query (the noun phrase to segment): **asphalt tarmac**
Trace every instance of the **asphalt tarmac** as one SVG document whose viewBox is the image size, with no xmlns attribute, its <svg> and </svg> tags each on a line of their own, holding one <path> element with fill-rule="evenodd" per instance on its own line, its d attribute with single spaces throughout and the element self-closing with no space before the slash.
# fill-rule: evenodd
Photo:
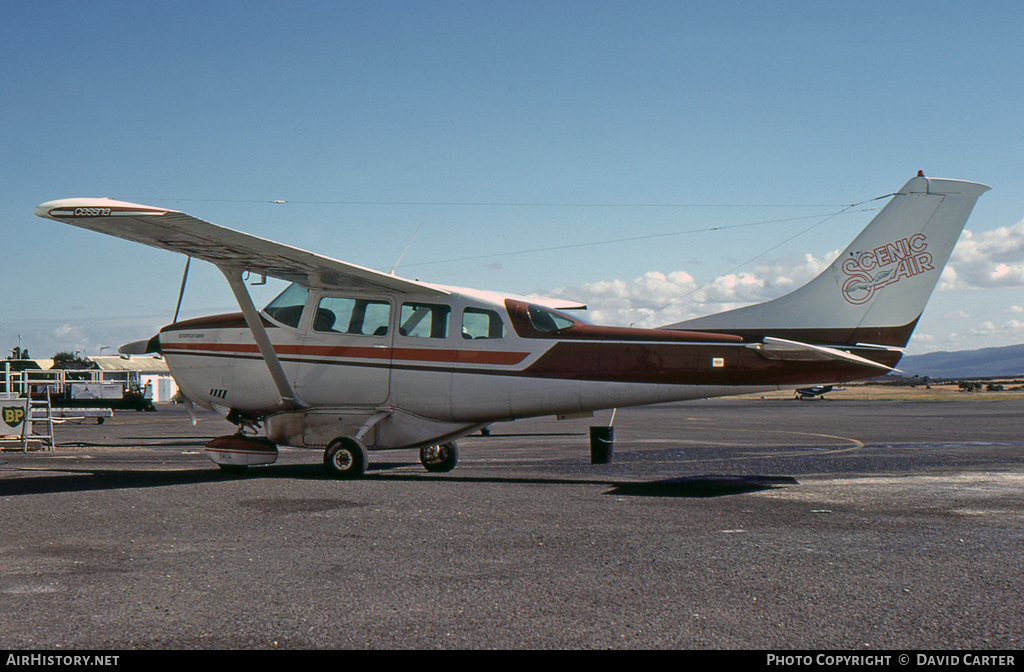
<svg viewBox="0 0 1024 672">
<path fill-rule="evenodd" d="M 613 464 L 591 466 L 587 426 L 608 423 L 608 412 L 587 420 L 534 419 L 492 426 L 492 435 L 461 439 L 461 465 L 448 475 L 425 472 L 413 451 L 371 452 L 368 476 L 356 482 L 328 479 L 319 452 L 284 448 L 277 464 L 226 477 L 202 455 L 203 443 L 234 428 L 210 413 L 193 426 L 182 408 L 163 406 L 155 413 L 118 412 L 104 424 L 60 425 L 57 452 L 0 452 L 0 649 L 581 648 L 988 650 L 1019 648 L 1024 640 L 1021 559 L 1024 555 L 1024 401 L 901 402 L 728 399 L 618 411 Z"/>
</svg>

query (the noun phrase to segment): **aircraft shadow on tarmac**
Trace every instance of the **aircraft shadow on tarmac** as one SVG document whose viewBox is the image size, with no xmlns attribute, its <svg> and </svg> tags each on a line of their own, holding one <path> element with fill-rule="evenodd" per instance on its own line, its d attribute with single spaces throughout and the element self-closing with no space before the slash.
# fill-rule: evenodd
<svg viewBox="0 0 1024 672">
<path fill-rule="evenodd" d="M 745 475 L 703 475 L 644 482 L 618 482 L 607 494 L 634 496 L 695 498 L 715 497 L 744 494 L 772 489 L 786 485 L 798 485 L 798 481 L 792 477 Z"/>
<path fill-rule="evenodd" d="M 619 496 L 703 498 L 745 494 L 799 483 L 794 477 L 746 475 L 698 475 L 649 481 L 580 478 L 467 476 L 447 474 L 423 474 L 391 473 L 392 469 L 419 464 L 403 462 L 379 462 L 364 476 L 363 481 L 401 481 L 425 483 L 432 481 L 471 483 L 550 485 L 601 485 L 611 487 L 602 494 Z M 95 470 L 71 469 L 37 472 L 28 477 L 0 479 L 0 497 L 57 493 L 128 489 L 263 479 L 332 480 L 318 465 L 276 465 L 248 470 L 241 474 L 227 475 L 215 469 L 175 470 Z M 346 481 L 338 480 L 339 487 Z"/>
<path fill-rule="evenodd" d="M 620 496 L 702 498 L 744 494 L 771 489 L 781 486 L 799 484 L 796 478 L 785 476 L 735 475 L 700 475 L 645 481 L 579 478 L 511 477 L 493 477 L 441 476 L 422 474 L 381 474 L 373 477 L 379 480 L 397 480 L 420 481 L 442 478 L 447 481 L 473 483 L 545 484 L 554 485 L 605 485 L 611 488 L 602 494 Z"/>
</svg>

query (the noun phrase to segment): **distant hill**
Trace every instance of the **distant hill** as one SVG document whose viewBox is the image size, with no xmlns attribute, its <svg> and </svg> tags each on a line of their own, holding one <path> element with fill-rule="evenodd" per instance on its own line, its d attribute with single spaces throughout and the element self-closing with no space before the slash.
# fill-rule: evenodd
<svg viewBox="0 0 1024 672">
<path fill-rule="evenodd" d="M 947 352 L 936 352 L 920 355 L 905 356 L 897 366 L 905 375 L 938 378 L 981 378 L 1024 375 L 1024 344 L 1010 346 L 985 348 L 974 350 Z"/>
</svg>

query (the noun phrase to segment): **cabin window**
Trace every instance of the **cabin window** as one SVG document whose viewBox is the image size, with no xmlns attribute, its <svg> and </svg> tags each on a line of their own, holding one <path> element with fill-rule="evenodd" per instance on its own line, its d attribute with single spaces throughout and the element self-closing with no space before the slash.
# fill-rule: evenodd
<svg viewBox="0 0 1024 672">
<path fill-rule="evenodd" d="M 425 338 L 447 338 L 448 333 L 450 310 L 449 306 L 436 304 L 404 303 L 401 309 L 399 333 L 403 336 Z"/>
<path fill-rule="evenodd" d="M 390 305 L 387 301 L 360 299 L 344 297 L 324 297 L 319 301 L 313 321 L 313 330 L 322 333 L 344 333 L 356 335 L 364 335 L 383 336 L 387 334 L 390 317 Z"/>
<path fill-rule="evenodd" d="M 308 295 L 308 289 L 292 283 L 265 307 L 263 312 L 276 321 L 297 329 Z"/>
<path fill-rule="evenodd" d="M 559 331 L 569 327 L 577 322 L 569 317 L 551 310 L 546 309 L 536 305 L 530 305 L 528 308 L 528 313 L 531 323 L 537 331 L 546 333 Z"/>
<path fill-rule="evenodd" d="M 504 338 L 506 333 L 504 322 L 496 311 L 472 307 L 464 309 L 461 334 L 464 339 L 497 339 Z"/>
</svg>

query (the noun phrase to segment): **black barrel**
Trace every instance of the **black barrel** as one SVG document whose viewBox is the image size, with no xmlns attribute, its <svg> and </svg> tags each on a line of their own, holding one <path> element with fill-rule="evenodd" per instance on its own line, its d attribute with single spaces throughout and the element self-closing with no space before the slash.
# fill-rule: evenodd
<svg viewBox="0 0 1024 672">
<path fill-rule="evenodd" d="M 591 464 L 607 464 L 612 462 L 613 455 L 614 435 L 614 428 L 611 426 L 590 426 Z"/>
</svg>

